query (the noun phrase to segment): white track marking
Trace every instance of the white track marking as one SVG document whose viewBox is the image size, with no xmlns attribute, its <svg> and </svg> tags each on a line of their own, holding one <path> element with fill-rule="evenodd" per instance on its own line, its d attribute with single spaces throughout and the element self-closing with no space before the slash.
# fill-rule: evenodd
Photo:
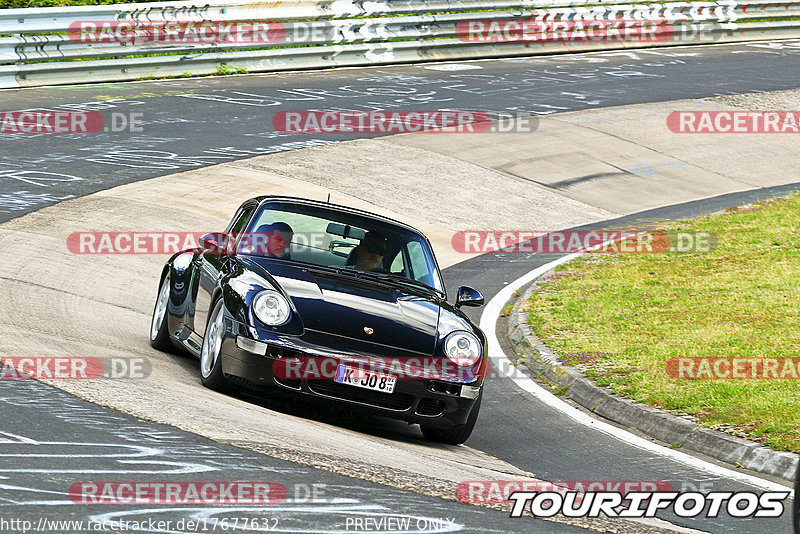
<svg viewBox="0 0 800 534">
<path fill-rule="evenodd" d="M 173 466 L 171 470 L 157 469 L 146 470 L 138 469 L 64 469 L 60 468 L 40 469 L 17 468 L 15 469 L 0 469 L 0 473 L 56 473 L 63 474 L 67 473 L 72 474 L 167 474 L 171 475 L 180 474 L 188 474 L 208 472 L 217 470 L 217 468 L 200 464 L 181 462 L 154 460 L 117 460 L 117 462 L 123 464 Z"/>
<path fill-rule="evenodd" d="M 0 444 L 7 443 L 19 443 L 34 444 L 38 444 L 38 442 L 30 438 L 14 434 L 8 432 L 0 431 L 0 436 L 6 436 L 4 437 L 0 437 Z"/>
<path fill-rule="evenodd" d="M 496 323 L 504 306 L 510 299 L 514 291 L 534 280 L 548 271 L 581 255 L 576 253 L 562 257 L 539 267 L 510 283 L 489 301 L 481 317 L 480 326 L 487 336 L 489 354 L 493 365 L 512 380 L 516 385 L 550 407 L 555 409 L 577 422 L 609 435 L 623 443 L 678 461 L 688 466 L 702 470 L 710 474 L 742 482 L 766 491 L 787 491 L 787 486 L 751 475 L 720 466 L 649 441 L 632 433 L 596 419 L 577 409 L 539 385 L 514 367 L 500 345 L 496 333 Z"/>
</svg>

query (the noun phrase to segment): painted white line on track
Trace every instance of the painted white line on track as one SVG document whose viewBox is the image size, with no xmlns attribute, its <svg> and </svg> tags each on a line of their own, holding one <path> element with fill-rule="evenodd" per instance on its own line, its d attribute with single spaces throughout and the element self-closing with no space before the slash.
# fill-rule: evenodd
<svg viewBox="0 0 800 534">
<path fill-rule="evenodd" d="M 742 482 L 766 491 L 787 491 L 791 489 L 784 485 L 730 469 L 655 443 L 615 426 L 594 418 L 571 405 L 539 385 L 517 369 L 502 349 L 496 334 L 496 325 L 502 309 L 512 296 L 513 292 L 544 274 L 555 267 L 579 257 L 580 253 L 567 255 L 539 267 L 510 283 L 488 302 L 481 316 L 480 325 L 487 337 L 489 355 L 493 365 L 509 378 L 519 387 L 550 407 L 559 411 L 576 422 L 607 434 L 621 442 L 671 459 L 713 475 Z M 791 490 L 790 497 L 795 493 Z"/>
</svg>

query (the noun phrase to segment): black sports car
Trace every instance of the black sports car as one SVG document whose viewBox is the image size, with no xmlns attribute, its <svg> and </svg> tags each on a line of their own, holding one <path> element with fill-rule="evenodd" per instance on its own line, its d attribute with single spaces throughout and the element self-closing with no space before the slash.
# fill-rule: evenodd
<svg viewBox="0 0 800 534">
<path fill-rule="evenodd" d="M 419 424 L 427 439 L 454 444 L 464 443 L 474 428 L 481 402 L 483 381 L 488 369 L 485 334 L 458 308 L 483 305 L 483 295 L 469 287 L 459 287 L 455 305 L 449 304 L 440 272 L 427 237 L 408 225 L 366 212 L 322 202 L 289 197 L 262 196 L 244 202 L 224 233 L 203 235 L 199 248 L 176 253 L 164 267 L 150 331 L 151 346 L 165 351 L 176 346 L 199 356 L 202 384 L 223 392 L 235 387 L 259 388 L 274 386 L 309 396 L 366 407 L 377 414 Z"/>
</svg>

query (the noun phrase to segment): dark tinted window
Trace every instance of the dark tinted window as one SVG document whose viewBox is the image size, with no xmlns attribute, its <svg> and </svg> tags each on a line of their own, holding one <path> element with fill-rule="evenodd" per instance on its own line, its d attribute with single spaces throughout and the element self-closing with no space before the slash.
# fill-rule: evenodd
<svg viewBox="0 0 800 534">
<path fill-rule="evenodd" d="M 443 292 L 441 279 L 428 243 L 423 236 L 399 226 L 362 216 L 345 213 L 335 210 L 288 203 L 267 203 L 256 213 L 247 229 L 247 238 L 240 242 L 239 253 L 261 255 L 327 267 L 342 268 L 396 275 L 415 280 Z M 273 246 L 272 236 L 278 237 L 279 245 Z"/>
</svg>

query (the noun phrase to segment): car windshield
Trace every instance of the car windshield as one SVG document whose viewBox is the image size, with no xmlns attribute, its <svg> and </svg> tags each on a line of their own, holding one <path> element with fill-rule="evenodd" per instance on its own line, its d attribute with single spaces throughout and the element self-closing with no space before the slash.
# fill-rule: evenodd
<svg viewBox="0 0 800 534">
<path fill-rule="evenodd" d="M 444 291 L 440 275 L 427 240 L 419 234 L 396 225 L 367 217 L 325 208 L 285 202 L 268 202 L 262 206 L 252 219 L 246 231 L 239 240 L 237 250 L 238 254 L 261 256 L 331 268 L 370 273 L 386 278 L 420 283 L 439 291 Z"/>
</svg>

